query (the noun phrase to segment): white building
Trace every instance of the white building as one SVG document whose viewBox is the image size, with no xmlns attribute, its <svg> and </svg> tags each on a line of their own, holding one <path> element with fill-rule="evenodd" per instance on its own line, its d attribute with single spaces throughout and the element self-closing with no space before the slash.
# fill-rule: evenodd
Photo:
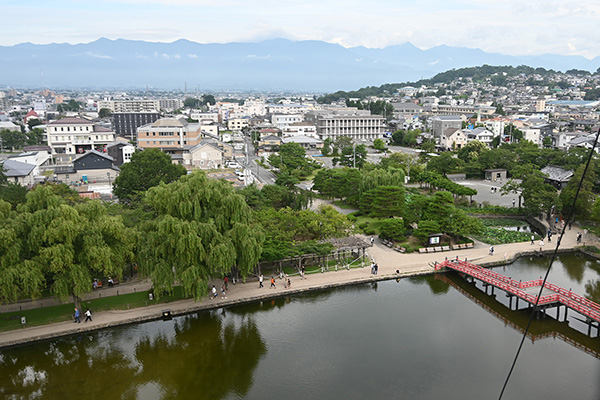
<svg viewBox="0 0 600 400">
<path fill-rule="evenodd" d="M 319 139 L 316 130 L 316 126 L 308 124 L 304 122 L 297 122 L 291 124 L 287 127 L 281 130 L 283 137 L 306 136 L 315 138 Z"/>
<path fill-rule="evenodd" d="M 271 119 L 271 123 L 276 127 L 281 130 L 288 127 L 291 124 L 303 121 L 303 114 L 272 114 Z"/>
<path fill-rule="evenodd" d="M 102 152 L 108 144 L 114 142 L 115 138 L 115 133 L 111 130 L 95 124 L 92 122 L 79 118 L 64 118 L 59 120 L 54 121 L 47 123 L 47 128 L 48 144 L 51 148 L 54 154 L 82 154 L 91 150 L 96 150 Z"/>
<path fill-rule="evenodd" d="M 325 111 L 313 111 L 306 114 L 305 119 L 306 123 L 314 125 L 319 139 L 324 140 L 328 138 L 335 139 L 342 136 L 349 137 L 354 140 L 372 140 L 383 137 L 385 127 L 386 127 L 385 119 L 379 115 L 371 115 L 369 110 L 352 110 L 348 111 L 329 112 Z"/>
<path fill-rule="evenodd" d="M 154 112 L 159 111 L 161 108 L 159 100 L 146 100 L 140 99 L 138 100 L 117 100 L 99 101 L 97 104 L 97 109 L 100 110 L 104 108 L 111 110 L 114 114 L 116 112 L 119 113 L 146 112 Z"/>
</svg>

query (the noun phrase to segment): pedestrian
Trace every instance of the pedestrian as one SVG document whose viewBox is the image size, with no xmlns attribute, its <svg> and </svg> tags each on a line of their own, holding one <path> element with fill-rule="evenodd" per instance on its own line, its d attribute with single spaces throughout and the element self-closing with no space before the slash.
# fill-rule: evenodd
<svg viewBox="0 0 600 400">
<path fill-rule="evenodd" d="M 212 295 L 211 299 L 214 298 L 216 298 L 218 295 L 215 285 L 213 285 L 212 288 Z"/>
<path fill-rule="evenodd" d="M 516 203 L 515 199 L 513 199 L 512 202 L 512 207 L 514 208 Z"/>
<path fill-rule="evenodd" d="M 224 284 L 221 289 L 221 297 L 225 299 L 227 299 L 226 292 L 226 288 Z"/>
<path fill-rule="evenodd" d="M 271 282 L 270 288 L 276 288 L 275 281 L 274 277 L 272 275 L 271 277 L 270 284 Z"/>
<path fill-rule="evenodd" d="M 305 272 L 305 267 L 303 264 L 301 267 L 301 275 L 302 279 L 306 279 Z"/>
<path fill-rule="evenodd" d="M 543 238 L 542 238 L 539 243 L 540 248 L 540 252 L 541 251 L 544 245 L 544 241 Z"/>
<path fill-rule="evenodd" d="M 578 243 L 582 242 L 581 241 L 582 236 L 581 233 L 578 233 L 576 237 L 577 244 Z"/>
<path fill-rule="evenodd" d="M 375 264 L 373 261 L 371 264 L 371 274 L 374 275 L 375 273 Z"/>
<path fill-rule="evenodd" d="M 288 289 L 291 289 L 291 282 L 289 278 L 287 280 L 287 285 Z"/>
<path fill-rule="evenodd" d="M 372 235 L 370 238 L 370 246 L 373 247 L 374 243 L 374 238 Z"/>
<path fill-rule="evenodd" d="M 550 244 L 551 240 L 552 234 L 549 230 L 548 235 L 548 241 Z"/>
<path fill-rule="evenodd" d="M 84 322 L 92 321 L 91 311 L 87 307 L 85 314 L 84 312 L 85 318 Z"/>
<path fill-rule="evenodd" d="M 108 279 L 108 283 L 109 287 L 113 287 L 114 286 L 114 282 L 112 278 L 110 276 Z"/>
<path fill-rule="evenodd" d="M 535 237 L 533 233 L 531 236 L 531 245 L 535 245 L 534 244 Z"/>
<path fill-rule="evenodd" d="M 569 221 L 568 225 L 568 229 L 571 230 L 572 225 L 572 221 Z"/>
<path fill-rule="evenodd" d="M 378 273 L 378 265 L 376 262 L 374 265 L 374 274 L 377 275 Z"/>
<path fill-rule="evenodd" d="M 74 323 L 80 323 L 80 312 L 78 308 L 76 307 L 75 306 L 74 313 Z"/>
<path fill-rule="evenodd" d="M 224 278 L 224 286 L 225 290 L 228 290 L 228 285 L 229 279 L 227 275 Z"/>
<path fill-rule="evenodd" d="M 490 253 L 488 254 L 493 256 L 494 251 L 494 247 L 492 246 L 490 246 L 489 252 Z"/>
<path fill-rule="evenodd" d="M 264 287 L 263 282 L 264 278 L 262 274 L 260 274 L 259 277 L 259 288 L 263 288 Z"/>
</svg>

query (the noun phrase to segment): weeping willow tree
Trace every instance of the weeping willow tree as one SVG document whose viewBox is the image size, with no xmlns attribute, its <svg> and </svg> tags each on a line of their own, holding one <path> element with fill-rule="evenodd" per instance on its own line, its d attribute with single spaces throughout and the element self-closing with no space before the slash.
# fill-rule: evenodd
<svg viewBox="0 0 600 400">
<path fill-rule="evenodd" d="M 135 233 L 123 225 L 120 218 L 108 216 L 105 207 L 97 201 L 88 201 L 69 206 L 63 197 L 56 195 L 50 186 L 40 186 L 28 193 L 26 202 L 18 208 L 18 212 L 6 213 L 4 204 L 0 204 L 1 231 L 0 258 L 0 301 L 14 301 L 18 296 L 37 297 L 47 285 L 52 294 L 64 301 L 72 296 L 76 305 L 83 295 L 91 291 L 93 278 L 112 277 L 120 278 L 126 265 L 134 260 Z"/>
<path fill-rule="evenodd" d="M 144 224 L 139 243 L 138 261 L 141 272 L 151 277 L 157 295 L 163 292 L 172 293 L 172 289 L 175 284 L 181 284 L 185 294 L 198 299 L 207 293 L 209 280 L 212 276 L 230 273 L 239 274 L 244 278 L 255 268 L 261 254 L 264 237 L 260 228 L 252 224 L 251 211 L 241 195 L 237 194 L 231 185 L 227 182 L 207 178 L 205 174 L 200 171 L 167 185 L 162 184 L 149 190 L 144 201 L 156 213 L 156 218 Z"/>
<path fill-rule="evenodd" d="M 368 171 L 363 171 L 360 186 L 360 193 L 363 193 L 381 186 L 395 186 L 404 187 L 405 175 L 402 169 L 389 167 L 387 170 L 379 168 Z"/>
</svg>

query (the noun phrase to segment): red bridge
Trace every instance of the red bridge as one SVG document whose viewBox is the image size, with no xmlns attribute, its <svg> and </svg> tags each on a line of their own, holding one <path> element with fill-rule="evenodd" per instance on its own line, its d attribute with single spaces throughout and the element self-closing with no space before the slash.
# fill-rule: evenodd
<svg viewBox="0 0 600 400">
<path fill-rule="evenodd" d="M 489 269 L 464 261 L 457 259 L 451 259 L 435 265 L 435 269 L 438 270 L 445 267 L 459 272 L 478 280 L 482 281 L 486 287 L 488 286 L 496 287 L 505 291 L 512 300 L 512 296 L 525 301 L 533 306 L 538 310 L 563 305 L 567 308 L 574 310 L 586 317 L 589 327 L 588 334 L 590 334 L 594 322 L 596 322 L 596 329 L 600 332 L 600 305 L 584 297 L 558 286 L 548 282 L 544 284 L 541 296 L 538 297 L 543 281 L 542 279 L 522 282 L 518 281 Z M 565 320 L 567 312 L 565 308 Z"/>
</svg>

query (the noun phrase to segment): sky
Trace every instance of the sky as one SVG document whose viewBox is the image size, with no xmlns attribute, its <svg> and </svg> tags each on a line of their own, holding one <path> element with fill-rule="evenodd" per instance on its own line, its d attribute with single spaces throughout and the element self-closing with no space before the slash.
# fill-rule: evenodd
<svg viewBox="0 0 600 400">
<path fill-rule="evenodd" d="M 8 46 L 26 42 L 38 44 L 57 43 L 88 43 L 101 37 L 164 42 L 186 39 L 201 43 L 251 42 L 275 38 L 284 38 L 294 40 L 319 40 L 349 47 L 362 46 L 377 48 L 409 42 L 422 49 L 442 45 L 478 48 L 488 52 L 516 55 L 538 55 L 543 54 L 580 55 L 591 59 L 600 55 L 600 1 L 596 0 L 363 0 L 127 0 L 120 1 L 99 0 L 1 0 L 0 5 L 2 20 L 0 27 L 0 45 Z"/>
</svg>

